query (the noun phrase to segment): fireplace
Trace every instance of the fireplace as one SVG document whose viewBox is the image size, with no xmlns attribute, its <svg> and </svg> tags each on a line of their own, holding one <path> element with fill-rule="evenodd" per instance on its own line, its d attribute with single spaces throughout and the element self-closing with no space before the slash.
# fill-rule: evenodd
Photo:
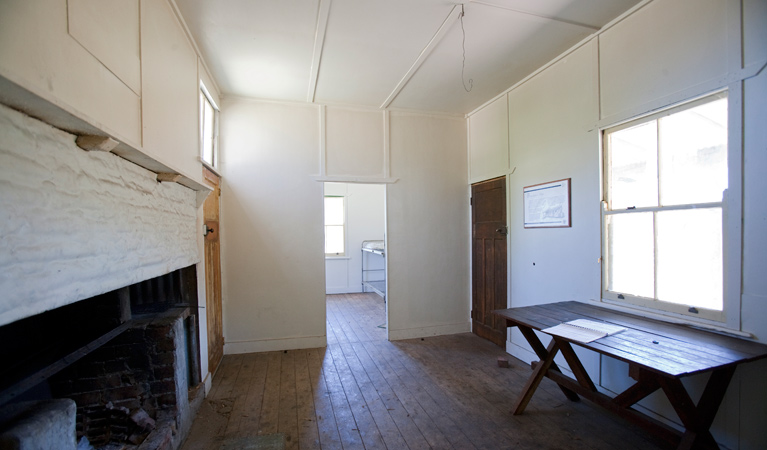
<svg viewBox="0 0 767 450">
<path fill-rule="evenodd" d="M 0 371 L 0 400 L 7 405 L 39 405 L 40 401 L 52 399 L 72 399 L 76 406 L 76 433 L 78 442 L 84 438 L 95 448 L 114 448 L 171 449 L 178 446 L 193 417 L 196 405 L 201 399 L 197 310 L 196 269 L 191 266 L 161 276 L 0 327 L 0 342 L 7 343 L 0 351 L 2 361 L 14 361 Z"/>
<path fill-rule="evenodd" d="M 34 411 L 40 417 L 59 415 L 71 420 L 78 436 L 84 436 L 98 445 L 120 439 L 129 447 L 143 438 L 142 448 L 177 447 L 191 421 L 188 414 L 201 394 L 198 331 L 198 295 L 196 274 L 203 250 L 200 207 L 206 195 L 173 182 L 160 182 L 152 172 L 108 152 L 85 151 L 77 146 L 75 136 L 0 104 L 0 236 L 0 343 L 0 438 L 17 421 L 37 433 L 39 422 L 26 421 Z M 42 404 L 47 402 L 53 405 L 46 413 Z M 153 447 L 146 443 L 154 439 L 159 443 Z"/>
</svg>

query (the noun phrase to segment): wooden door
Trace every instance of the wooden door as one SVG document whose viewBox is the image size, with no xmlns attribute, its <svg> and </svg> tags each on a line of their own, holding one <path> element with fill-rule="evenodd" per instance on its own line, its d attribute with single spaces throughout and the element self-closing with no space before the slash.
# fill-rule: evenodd
<svg viewBox="0 0 767 450">
<path fill-rule="evenodd" d="M 507 309 L 507 235 L 508 231 L 506 221 L 506 186 L 505 177 L 472 185 L 472 330 L 476 334 L 504 348 L 507 335 L 505 321 L 491 314 L 494 309 Z"/>
<path fill-rule="evenodd" d="M 206 302 L 208 342 L 208 355 L 209 371 L 214 374 L 223 356 L 223 345 L 222 308 L 219 224 L 219 204 L 221 192 L 219 177 L 209 170 L 203 169 L 204 178 L 216 187 L 208 196 L 203 205 L 204 222 L 206 227 L 205 244 L 205 264 Z"/>
</svg>

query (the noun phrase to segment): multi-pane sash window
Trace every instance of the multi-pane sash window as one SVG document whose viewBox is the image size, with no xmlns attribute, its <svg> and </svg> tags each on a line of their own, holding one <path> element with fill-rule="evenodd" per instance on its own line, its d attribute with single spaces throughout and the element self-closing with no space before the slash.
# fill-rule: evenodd
<svg viewBox="0 0 767 450">
<path fill-rule="evenodd" d="M 675 312 L 714 316 L 723 309 L 723 195 L 728 186 L 728 109 L 726 93 L 721 93 L 658 114 L 606 130 L 604 135 L 605 163 L 605 198 L 603 216 L 603 298 L 627 302 Z"/>
<path fill-rule="evenodd" d="M 344 197 L 340 196 L 325 196 L 324 201 L 325 225 L 325 252 L 326 256 L 345 256 L 345 206 Z"/>
</svg>

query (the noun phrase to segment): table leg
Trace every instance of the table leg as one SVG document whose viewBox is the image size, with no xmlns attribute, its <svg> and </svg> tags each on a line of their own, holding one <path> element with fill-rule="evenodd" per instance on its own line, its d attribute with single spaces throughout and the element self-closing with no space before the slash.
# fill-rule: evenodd
<svg viewBox="0 0 767 450">
<path fill-rule="evenodd" d="M 558 341 L 558 346 L 570 368 L 581 386 L 588 389 L 593 392 L 597 391 L 596 387 L 569 342 L 555 338 L 554 339 Z"/>
<path fill-rule="evenodd" d="M 677 449 L 705 448 L 719 448 L 709 430 L 735 371 L 735 365 L 715 370 L 711 375 L 697 406 L 693 402 L 680 380 L 676 378 L 659 378 L 661 387 L 677 413 L 685 428 L 685 432 Z"/>
<path fill-rule="evenodd" d="M 518 328 L 542 362 L 548 358 L 549 353 L 533 330 L 525 326 L 517 325 Z M 563 386 L 559 385 L 559 387 L 567 398 L 572 401 L 578 401 L 579 397 L 575 392 Z M 556 363 L 552 361 L 549 370 L 550 370 L 562 373 Z"/>
<path fill-rule="evenodd" d="M 547 350 L 547 356 L 540 361 L 535 367 L 532 374 L 528 380 L 515 406 L 513 414 L 518 415 L 522 414 L 544 376 L 554 362 L 554 358 L 558 350 L 557 343 L 553 338 Z"/>
</svg>

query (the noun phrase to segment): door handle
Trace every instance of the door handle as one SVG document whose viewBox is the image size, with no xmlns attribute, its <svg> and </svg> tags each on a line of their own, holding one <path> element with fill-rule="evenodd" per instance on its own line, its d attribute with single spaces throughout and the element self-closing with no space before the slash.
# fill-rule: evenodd
<svg viewBox="0 0 767 450">
<path fill-rule="evenodd" d="M 496 232 L 504 236 L 508 235 L 508 230 L 506 226 L 496 229 Z"/>
</svg>

